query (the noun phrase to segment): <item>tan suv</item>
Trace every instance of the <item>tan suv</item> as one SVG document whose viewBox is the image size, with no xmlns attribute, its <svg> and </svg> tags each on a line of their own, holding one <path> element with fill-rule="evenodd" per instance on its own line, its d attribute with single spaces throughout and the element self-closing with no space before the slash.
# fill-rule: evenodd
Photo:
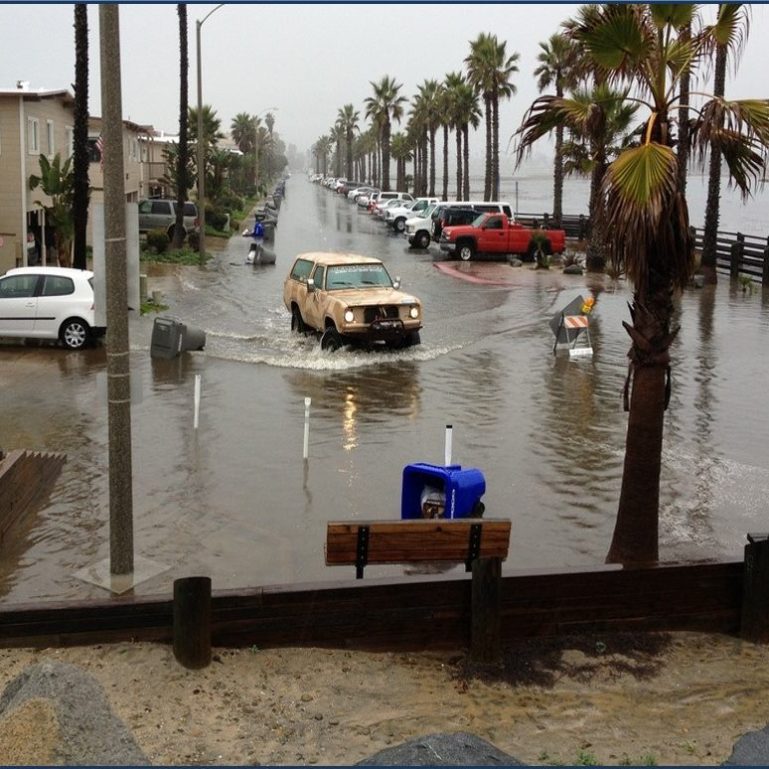
<svg viewBox="0 0 769 769">
<path fill-rule="evenodd" d="M 335 350 L 347 344 L 382 345 L 392 348 L 403 348 L 421 343 L 419 331 L 422 325 L 422 308 L 420 300 L 399 290 L 399 280 L 393 281 L 382 262 L 375 258 L 351 254 L 314 252 L 301 254 L 297 257 L 284 284 L 284 304 L 291 314 L 291 329 L 298 332 L 314 332 L 321 335 L 321 349 Z"/>
</svg>

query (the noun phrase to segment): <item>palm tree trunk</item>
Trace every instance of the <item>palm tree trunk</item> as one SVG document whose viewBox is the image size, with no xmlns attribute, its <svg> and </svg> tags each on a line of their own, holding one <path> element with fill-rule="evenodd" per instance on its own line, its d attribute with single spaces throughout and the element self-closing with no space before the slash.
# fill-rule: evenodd
<svg viewBox="0 0 769 769">
<path fill-rule="evenodd" d="M 718 149 L 711 144 L 710 149 L 708 191 L 705 213 L 705 219 L 701 260 L 701 271 L 705 276 L 706 283 L 713 284 L 717 283 L 716 265 L 717 251 L 717 238 L 720 210 L 721 166 L 721 155 Z M 727 47 L 719 45 L 717 49 L 714 76 L 714 96 L 723 98 L 725 91 L 725 78 L 727 58 Z"/>
<path fill-rule="evenodd" d="M 595 162 L 591 177 L 591 188 L 589 210 L 590 231 L 586 251 L 586 267 L 588 271 L 603 272 L 606 266 L 607 244 L 608 235 L 604 202 L 600 193 L 602 183 L 606 170 L 606 162 L 601 155 L 595 158 Z"/>
<path fill-rule="evenodd" d="M 456 200 L 462 200 L 463 165 L 462 148 L 462 128 L 458 124 L 455 128 L 456 134 L 456 159 L 457 163 L 456 176 Z"/>
<path fill-rule="evenodd" d="M 390 123 L 389 119 L 384 122 L 382 132 L 382 184 L 381 189 L 384 191 L 390 191 Z"/>
<path fill-rule="evenodd" d="M 430 182 L 428 195 L 431 197 L 435 197 L 436 167 L 436 160 L 435 156 L 436 152 L 436 128 L 431 128 L 429 133 L 430 153 Z"/>
<path fill-rule="evenodd" d="M 661 277 L 655 289 L 650 289 L 648 308 L 642 303 L 641 292 L 637 291 L 634 298 L 632 334 L 635 338 L 629 354 L 632 379 L 624 466 L 618 513 L 612 540 L 606 561 L 616 563 L 652 563 L 658 561 L 658 518 L 664 410 L 666 405 L 666 378 L 669 365 L 670 321 L 673 309 L 670 289 Z"/>
<path fill-rule="evenodd" d="M 563 168 L 563 125 L 557 125 L 555 133 L 554 162 L 553 217 L 553 223 L 556 228 L 561 228 L 563 212 L 562 210 L 564 173 Z M 563 90 L 560 83 L 560 78 L 557 82 L 556 95 L 559 99 L 563 97 Z"/>
<path fill-rule="evenodd" d="M 448 150 L 449 138 L 449 127 L 447 123 L 444 123 L 443 128 L 443 177 L 442 200 L 448 200 L 448 176 L 449 172 L 448 168 L 449 148 Z"/>
<path fill-rule="evenodd" d="M 172 247 L 177 250 L 182 247 L 184 236 L 183 220 L 184 214 L 184 207 L 187 196 L 188 131 L 188 58 L 187 15 L 186 4 L 178 4 L 180 68 L 179 137 L 179 143 L 177 157 L 177 201 L 174 234 Z"/>
<path fill-rule="evenodd" d="M 681 73 L 680 82 L 680 99 L 678 113 L 678 144 L 677 148 L 678 170 L 678 183 L 681 194 L 685 196 L 687 184 L 687 172 L 689 153 L 689 128 L 688 124 L 689 114 L 690 87 L 691 73 L 688 69 Z M 689 41 L 691 34 L 691 26 L 687 25 L 682 31 L 680 37 L 680 41 Z"/>
<path fill-rule="evenodd" d="M 484 201 L 490 200 L 491 191 L 492 169 L 492 131 L 490 98 L 484 94 L 486 134 L 486 149 L 485 168 L 484 191 Z"/>
<path fill-rule="evenodd" d="M 73 130 L 73 208 L 74 244 L 73 267 L 84 270 L 87 266 L 86 249 L 86 236 L 88 216 L 89 198 L 88 118 L 88 71 L 89 67 L 87 3 L 75 3 L 74 10 L 75 45 L 76 50 L 75 73 L 75 92 Z"/>
<path fill-rule="evenodd" d="M 492 98 L 491 107 L 492 105 L 492 159 L 491 182 L 491 199 L 495 200 L 499 200 L 499 124 L 498 111 L 499 103 L 497 94 L 495 93 Z"/>
<path fill-rule="evenodd" d="M 464 161 L 463 200 L 470 200 L 470 181 L 469 158 L 469 128 L 468 124 L 464 124 L 463 129 L 463 149 Z"/>
</svg>

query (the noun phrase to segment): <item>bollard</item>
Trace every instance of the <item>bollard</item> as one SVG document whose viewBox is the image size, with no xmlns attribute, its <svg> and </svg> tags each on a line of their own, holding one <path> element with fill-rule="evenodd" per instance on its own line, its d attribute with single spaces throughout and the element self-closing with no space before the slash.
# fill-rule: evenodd
<svg viewBox="0 0 769 769">
<path fill-rule="evenodd" d="M 742 638 L 758 643 L 769 643 L 769 533 L 748 533 L 748 542 L 744 551 L 743 595 L 742 600 L 740 634 Z"/>
<path fill-rule="evenodd" d="M 303 459 L 308 460 L 309 442 L 309 422 L 311 398 L 305 397 L 304 401 L 305 409 L 304 435 L 303 446 Z"/>
<path fill-rule="evenodd" d="M 201 375 L 196 373 L 194 381 L 194 411 L 193 426 L 196 431 L 199 425 L 199 412 L 201 393 Z"/>
<path fill-rule="evenodd" d="M 140 284 L 140 301 L 142 302 L 146 301 L 149 297 L 148 290 L 148 279 L 146 274 L 140 274 L 139 278 Z"/>
<path fill-rule="evenodd" d="M 211 659 L 211 577 L 189 577 L 175 580 L 173 586 L 174 593 L 173 604 L 173 650 L 176 660 L 188 669 L 199 669 L 209 666 Z"/>
<path fill-rule="evenodd" d="M 452 424 L 446 425 L 445 442 L 445 449 L 444 453 L 445 459 L 444 465 L 448 467 L 451 463 L 452 455 Z"/>
</svg>

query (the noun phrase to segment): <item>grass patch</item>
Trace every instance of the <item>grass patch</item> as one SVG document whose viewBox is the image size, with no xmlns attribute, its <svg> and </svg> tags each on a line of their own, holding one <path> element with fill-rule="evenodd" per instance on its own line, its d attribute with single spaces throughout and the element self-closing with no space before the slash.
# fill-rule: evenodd
<svg viewBox="0 0 769 769">
<path fill-rule="evenodd" d="M 189 265 L 196 265 L 200 264 L 200 253 L 187 247 L 177 250 L 170 250 L 160 254 L 150 250 L 142 250 L 140 254 L 140 260 L 144 262 L 167 263 Z M 205 257 L 205 262 L 212 258 L 211 254 L 206 252 Z"/>
<path fill-rule="evenodd" d="M 169 305 L 158 302 L 157 303 L 150 298 L 141 302 L 140 313 L 142 315 L 146 315 L 152 313 L 158 313 L 169 309 Z"/>
</svg>

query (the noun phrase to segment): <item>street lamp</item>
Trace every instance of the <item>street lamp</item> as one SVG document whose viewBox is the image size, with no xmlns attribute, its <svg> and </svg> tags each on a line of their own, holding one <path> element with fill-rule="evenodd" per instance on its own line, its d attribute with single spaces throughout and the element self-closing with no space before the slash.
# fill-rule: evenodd
<svg viewBox="0 0 769 769">
<path fill-rule="evenodd" d="M 278 107 L 272 107 L 263 110 L 254 116 L 255 132 L 255 193 L 258 199 L 259 164 L 259 118 L 264 114 L 278 111 Z"/>
<path fill-rule="evenodd" d="M 201 57 L 201 28 L 203 24 L 213 13 L 225 4 L 221 3 L 216 6 L 201 20 L 196 20 L 197 66 L 197 100 L 198 104 L 197 125 L 198 204 L 199 212 L 200 230 L 199 243 L 199 253 L 201 264 L 205 259 L 205 144 L 203 134 L 202 72 Z"/>
</svg>

